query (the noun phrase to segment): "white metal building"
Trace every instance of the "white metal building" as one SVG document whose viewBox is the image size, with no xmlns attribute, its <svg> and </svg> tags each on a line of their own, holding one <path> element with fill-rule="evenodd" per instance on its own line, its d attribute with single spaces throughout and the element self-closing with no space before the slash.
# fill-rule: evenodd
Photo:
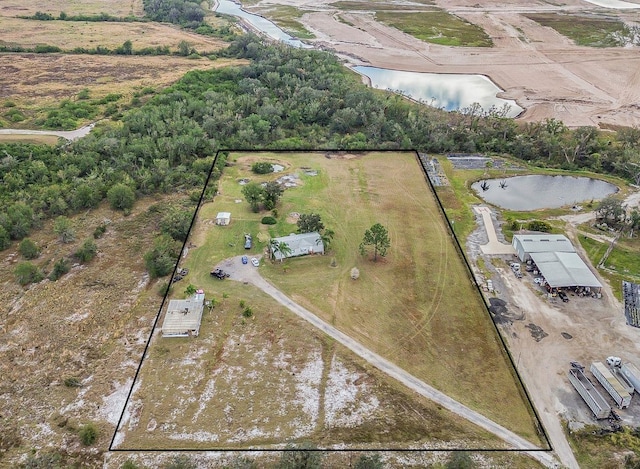
<svg viewBox="0 0 640 469">
<path fill-rule="evenodd" d="M 230 224 L 231 217 L 231 213 L 229 212 L 219 212 L 216 217 L 216 224 L 219 225 L 225 226 Z"/>
<path fill-rule="evenodd" d="M 181 337 L 198 336 L 203 312 L 205 296 L 203 290 L 199 290 L 190 298 L 182 300 L 170 300 L 162 325 L 162 337 Z"/>
<path fill-rule="evenodd" d="M 541 234 L 528 234 L 524 235 L 513 235 L 512 244 L 520 260 L 524 262 L 530 258 L 530 253 L 547 252 L 576 252 L 569 239 L 563 235 Z"/>
<path fill-rule="evenodd" d="M 570 240 L 563 235 L 552 235 L 546 234 L 538 235 L 529 234 L 525 235 L 514 235 L 512 244 L 521 261 L 532 260 L 548 284 L 552 288 L 584 287 L 599 288 L 603 286 L 577 253 Z"/>
<path fill-rule="evenodd" d="M 582 287 L 601 288 L 602 286 L 595 276 L 588 267 L 575 252 L 539 252 L 530 254 L 531 258 L 542 275 L 551 288 Z"/>
<path fill-rule="evenodd" d="M 293 257 L 311 254 L 324 254 L 324 245 L 320 234 L 316 232 L 312 232 L 310 233 L 293 234 L 286 236 L 272 239 L 273 243 L 278 244 L 282 242 L 286 243 L 291 250 L 290 254 L 284 255 L 272 246 L 270 248 L 275 259 L 279 260 L 283 258 Z"/>
</svg>

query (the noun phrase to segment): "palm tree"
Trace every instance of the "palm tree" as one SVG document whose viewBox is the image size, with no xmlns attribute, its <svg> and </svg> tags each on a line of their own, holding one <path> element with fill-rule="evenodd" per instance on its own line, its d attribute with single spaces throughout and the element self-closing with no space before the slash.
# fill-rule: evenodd
<svg viewBox="0 0 640 469">
<path fill-rule="evenodd" d="M 284 258 L 289 256 L 292 252 L 292 250 L 288 244 L 283 241 L 278 243 L 278 251 L 281 253 L 280 262 L 283 262 Z"/>
<path fill-rule="evenodd" d="M 320 238 L 316 241 L 319 245 L 320 241 L 324 244 L 325 250 L 326 252 L 331 242 L 334 237 L 335 233 L 332 229 L 326 229 L 320 234 Z"/>
</svg>

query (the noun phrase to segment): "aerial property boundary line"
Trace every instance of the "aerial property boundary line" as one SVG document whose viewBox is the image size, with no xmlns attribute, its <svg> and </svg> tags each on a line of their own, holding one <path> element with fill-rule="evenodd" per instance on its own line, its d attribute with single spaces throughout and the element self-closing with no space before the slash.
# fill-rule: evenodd
<svg viewBox="0 0 640 469">
<path fill-rule="evenodd" d="M 110 444 L 109 450 L 117 452 L 182 452 L 221 451 L 240 452 L 253 451 L 268 452 L 281 451 L 281 449 L 267 448 L 236 449 L 228 448 L 186 448 L 182 449 L 170 448 L 114 448 L 115 443 L 118 433 L 122 426 L 133 391 L 138 380 L 142 365 L 147 354 L 163 308 L 168 296 L 168 290 L 164 296 L 151 330 L 135 374 Z M 552 449 L 547 435 L 521 378 L 514 365 L 513 359 L 497 327 L 494 322 L 495 330 L 499 337 L 503 348 L 506 352 L 514 374 L 515 374 L 526 399 L 534 413 L 537 425 L 548 447 L 543 449 L 535 446 L 523 440 L 512 449 L 476 448 L 429 448 L 425 449 L 409 448 L 397 448 L 375 449 L 369 451 L 451 451 L 455 450 L 466 451 L 485 451 L 520 452 L 524 451 L 530 453 L 551 451 Z M 304 150 L 275 150 L 234 149 L 218 151 L 211 166 L 192 219 L 189 232 L 193 229 L 195 221 L 202 204 L 215 167 L 222 152 L 263 153 L 325 153 L 330 152 L 353 153 L 353 151 L 334 149 Z M 433 186 L 427 175 L 426 169 L 417 152 L 413 151 L 429 187 L 437 202 L 441 215 L 447 222 L 449 232 L 455 241 L 456 249 L 463 259 L 469 274 L 472 272 L 467 259 L 448 219 L 441 202 L 437 195 Z M 369 152 L 412 153 L 411 151 L 368 149 L 366 150 L 359 150 L 355 153 L 365 153 Z M 367 449 L 354 448 L 334 450 L 330 448 L 317 450 L 321 451 L 367 451 Z M 478 294 L 483 298 L 483 302 L 490 320 L 491 318 L 488 307 L 475 280 L 473 282 L 478 290 Z M 437 393 L 454 403 L 460 404 L 447 396 L 434 390 Z M 480 426 L 496 434 L 496 429 L 480 425 Z M 431 387 L 412 377 L 411 381 L 415 381 L 429 388 Z M 181 253 L 185 250 L 188 237 L 183 244 Z M 178 261 L 174 267 L 173 275 L 175 275 L 178 267 Z M 483 417 L 483 419 L 498 427 L 503 428 Z M 372 353 L 361 346 L 359 347 L 369 353 Z M 538 458 L 542 462 L 548 462 L 548 458 L 544 461 Z M 294 303 L 290 299 L 286 298 L 289 302 Z M 391 374 L 390 377 L 399 378 Z M 359 356 L 363 355 L 355 351 Z M 388 375 L 388 371 L 382 370 Z"/>
</svg>

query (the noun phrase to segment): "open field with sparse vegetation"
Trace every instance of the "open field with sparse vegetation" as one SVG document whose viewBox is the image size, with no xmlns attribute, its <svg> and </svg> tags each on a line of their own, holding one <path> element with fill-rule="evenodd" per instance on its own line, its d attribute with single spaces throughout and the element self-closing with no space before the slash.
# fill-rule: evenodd
<svg viewBox="0 0 640 469">
<path fill-rule="evenodd" d="M 97 113 L 90 117 L 78 118 L 75 125 L 80 126 L 103 115 L 110 104 L 116 113 L 128 106 L 132 99 L 156 92 L 176 81 L 189 70 L 222 67 L 242 63 L 234 60 L 220 59 L 213 61 L 206 59 L 194 60 L 183 57 L 142 56 L 83 56 L 80 62 L 77 55 L 55 54 L 0 54 L 0 67 L 4 72 L 6 99 L 0 101 L 0 127 L 29 128 L 45 122 L 50 112 L 57 109 L 64 99 L 78 104 L 78 94 L 86 94 L 86 101 L 99 101 L 108 96 L 118 97 L 115 101 L 97 105 Z"/>
<path fill-rule="evenodd" d="M 459 17 L 442 10 L 436 10 L 418 13 L 412 12 L 402 12 L 380 11 L 376 12 L 376 19 L 380 22 L 396 28 L 421 40 L 432 43 L 449 46 L 482 47 L 488 47 L 492 46 L 491 38 L 479 27 Z"/>
<path fill-rule="evenodd" d="M 38 45 L 46 45 L 55 46 L 65 51 L 71 51 L 77 48 L 94 49 L 99 46 L 114 50 L 130 39 L 134 51 L 151 47 L 168 47 L 171 52 L 177 52 L 180 42 L 185 41 L 199 53 L 216 52 L 224 46 L 224 42 L 218 39 L 189 32 L 172 25 L 149 22 L 100 22 L 62 21 L 58 20 L 44 21 L 7 17 L 2 19 L 2 34 L 0 45 L 18 45 L 23 47 L 32 48 Z"/>
<path fill-rule="evenodd" d="M 628 29 L 623 22 L 616 18 L 610 18 L 593 16 L 560 14 L 550 13 L 538 13 L 534 14 L 525 14 L 526 17 L 544 26 L 552 28 L 561 34 L 573 40 L 577 45 L 595 47 L 615 47 L 623 44 L 620 39 L 628 35 Z"/>
<path fill-rule="evenodd" d="M 144 15 L 142 0 L 55 0 L 44 2 L 40 2 L 33 0 L 7 0 L 2 2 L 2 7 L 0 7 L 0 15 L 4 17 L 17 16 L 27 16 L 32 15 L 39 11 L 45 13 L 57 16 L 60 12 L 64 12 L 70 15 L 93 15 L 104 13 L 117 17 L 136 16 L 140 17 Z"/>
<path fill-rule="evenodd" d="M 264 260 L 259 272 L 292 299 L 368 347 L 442 391 L 539 445 L 531 408 L 524 397 L 482 301 L 445 228 L 444 222 L 413 153 L 344 154 L 301 154 L 255 153 L 230 155 L 215 201 L 202 206 L 189 241 L 191 247 L 183 265 L 191 270 L 187 278 L 173 287 L 173 295 L 180 298 L 188 282 L 215 298 L 215 307 L 207 313 L 198 339 L 154 339 L 148 363 L 144 363 L 138 395 L 134 395 L 131 414 L 144 416 L 124 428 L 137 443 L 151 444 L 144 431 L 151 421 L 166 423 L 161 433 L 176 446 L 187 443 L 202 447 L 218 438 L 229 444 L 242 442 L 230 440 L 240 418 L 234 409 L 250 400 L 252 408 L 240 429 L 279 424 L 244 438 L 244 444 L 265 443 L 307 437 L 321 444 L 340 441 L 319 430 L 318 421 L 308 415 L 295 427 L 284 428 L 285 421 L 305 417 L 293 404 L 279 416 L 260 422 L 270 410 L 254 400 L 251 388 L 259 395 L 287 395 L 292 403 L 303 388 L 299 381 L 314 368 L 326 371 L 315 375 L 322 390 L 334 347 L 250 285 L 209 277 L 209 269 L 224 259 L 242 254 L 261 255 L 270 238 L 296 232 L 292 213 L 319 212 L 326 227 L 336 232 L 328 254 L 272 263 Z M 297 174 L 297 186 L 286 190 L 277 209 L 277 224 L 268 226 L 259 223 L 264 213 L 251 212 L 241 193 L 240 177 L 257 182 L 274 179 L 282 174 L 254 175 L 249 168 L 253 163 L 265 160 L 283 165 L 283 174 Z M 364 230 L 377 221 L 388 227 L 392 243 L 387 257 L 375 262 L 357 252 Z M 259 373 L 266 366 L 274 375 L 269 381 L 258 377 L 248 389 L 240 377 Z M 229 227 L 214 226 L 217 211 L 231 211 L 233 220 Z M 204 434 L 201 423 L 227 419 L 224 428 Z M 352 443 L 375 442 L 374 433 L 353 433 Z M 243 233 L 253 233 L 254 247 L 248 252 L 242 249 Z M 208 385 L 212 396 L 226 396 L 227 408 L 210 397 L 204 400 Z M 194 382 L 195 393 L 188 384 L 172 390 L 171 382 Z M 357 282 L 348 276 L 354 265 L 361 271 Z M 191 410 L 185 415 L 170 412 L 186 404 Z M 406 442 L 406 427 L 400 426 L 396 437 Z M 247 305 L 253 310 L 250 318 L 241 314 Z M 368 401 L 362 396 L 354 406 L 364 406 Z M 390 397 L 375 393 L 381 403 Z M 307 331 L 290 336 L 294 329 Z M 130 445 L 127 435 L 122 447 Z M 304 346 L 299 336 L 308 338 Z M 303 422 L 308 430 L 300 432 Z"/>
</svg>

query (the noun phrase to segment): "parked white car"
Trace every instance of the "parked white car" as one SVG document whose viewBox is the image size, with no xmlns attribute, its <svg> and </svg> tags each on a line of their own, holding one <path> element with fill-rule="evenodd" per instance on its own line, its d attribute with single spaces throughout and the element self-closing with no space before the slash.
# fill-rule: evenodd
<svg viewBox="0 0 640 469">
<path fill-rule="evenodd" d="M 540 277 L 536 277 L 535 279 L 534 277 L 534 283 L 538 284 L 539 285 L 543 285 L 544 283 L 544 278 Z"/>
<path fill-rule="evenodd" d="M 259 260 L 255 257 L 251 259 L 251 262 L 253 266 L 258 267 L 259 265 Z"/>
</svg>

